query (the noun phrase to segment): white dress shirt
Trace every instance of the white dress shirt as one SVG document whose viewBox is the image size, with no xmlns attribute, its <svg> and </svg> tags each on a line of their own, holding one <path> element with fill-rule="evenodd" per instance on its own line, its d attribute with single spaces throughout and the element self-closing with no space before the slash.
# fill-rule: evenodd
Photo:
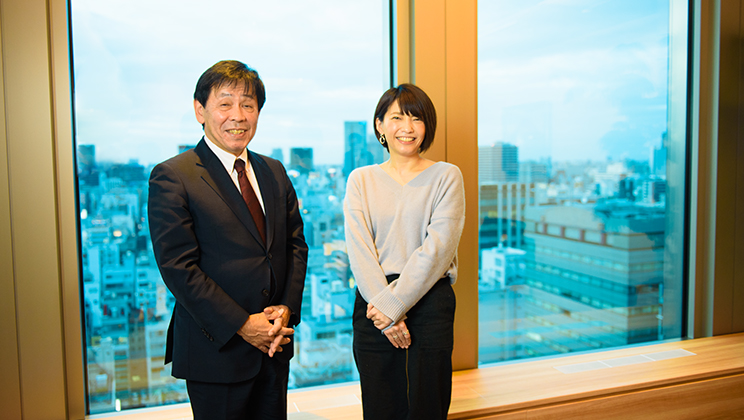
<svg viewBox="0 0 744 420">
<path fill-rule="evenodd" d="M 234 168 L 236 156 L 220 148 L 212 141 L 205 134 L 204 138 L 207 145 L 214 153 L 220 161 L 232 179 L 239 192 L 240 188 L 237 171 Z M 248 160 L 247 149 L 243 149 L 242 153 L 238 158 L 243 160 L 246 164 L 246 174 L 249 181 L 254 190 L 260 204 L 265 215 L 265 210 L 260 188 L 250 161 Z"/>
</svg>

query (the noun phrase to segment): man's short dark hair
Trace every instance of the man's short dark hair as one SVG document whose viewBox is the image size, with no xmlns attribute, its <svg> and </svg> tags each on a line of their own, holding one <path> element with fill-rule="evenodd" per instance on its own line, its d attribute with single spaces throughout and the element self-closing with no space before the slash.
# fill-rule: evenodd
<svg viewBox="0 0 744 420">
<path fill-rule="evenodd" d="M 233 60 L 224 60 L 215 64 L 203 73 L 200 77 L 195 88 L 194 97 L 202 106 L 206 106 L 207 101 L 212 89 L 218 89 L 223 86 L 235 86 L 244 83 L 248 93 L 255 95 L 259 112 L 265 103 L 265 88 L 256 70 L 253 69 L 241 62 Z"/>
<path fill-rule="evenodd" d="M 405 83 L 395 87 L 391 88 L 383 94 L 378 103 L 374 115 L 374 132 L 379 141 L 380 135 L 375 124 L 377 120 L 383 121 L 385 115 L 392 104 L 397 101 L 401 112 L 407 115 L 411 115 L 422 120 L 425 127 L 425 135 L 420 147 L 420 152 L 426 151 L 432 144 L 435 136 L 437 120 L 435 107 L 426 93 L 418 87 L 412 84 Z M 388 149 L 387 143 L 383 145 L 387 151 Z"/>
</svg>

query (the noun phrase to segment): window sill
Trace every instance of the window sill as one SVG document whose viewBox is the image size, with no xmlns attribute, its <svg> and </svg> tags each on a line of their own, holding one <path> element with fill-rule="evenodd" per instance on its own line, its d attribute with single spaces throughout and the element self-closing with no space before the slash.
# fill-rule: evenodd
<svg viewBox="0 0 744 420">
<path fill-rule="evenodd" d="M 532 361 L 499 365 L 454 373 L 452 401 L 449 419 L 466 419 L 559 418 L 564 417 L 593 419 L 630 418 L 652 415 L 658 418 L 692 418 L 696 409 L 705 416 L 744 413 L 744 333 L 673 342 Z M 358 383 L 293 391 L 288 394 L 289 420 L 332 419 L 361 419 L 361 399 Z M 188 403 L 171 406 L 139 410 L 135 412 L 88 417 L 92 419 L 133 420 L 191 420 L 191 413 Z"/>
</svg>

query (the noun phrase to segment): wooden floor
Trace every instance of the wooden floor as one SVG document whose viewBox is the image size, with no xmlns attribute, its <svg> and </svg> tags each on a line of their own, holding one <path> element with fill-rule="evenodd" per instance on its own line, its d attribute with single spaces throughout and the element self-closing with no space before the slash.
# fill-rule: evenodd
<svg viewBox="0 0 744 420">
<path fill-rule="evenodd" d="M 496 366 L 454 373 L 452 400 L 449 419 L 511 419 L 567 418 L 578 419 L 647 418 L 672 419 L 697 418 L 744 418 L 744 333 L 724 336 L 666 343 Z M 289 393 L 288 420 L 362 419 L 359 385 L 351 384 Z M 118 420 L 160 420 L 191 419 L 189 405 L 179 405 L 112 417 Z"/>
</svg>

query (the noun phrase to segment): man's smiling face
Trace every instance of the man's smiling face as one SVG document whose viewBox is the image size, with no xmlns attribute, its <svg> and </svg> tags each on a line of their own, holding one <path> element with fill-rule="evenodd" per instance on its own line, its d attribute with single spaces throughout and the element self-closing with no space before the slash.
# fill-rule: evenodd
<svg viewBox="0 0 744 420">
<path fill-rule="evenodd" d="M 247 90 L 245 84 L 241 83 L 236 85 L 227 85 L 217 86 L 212 89 L 205 106 L 195 99 L 194 106 L 197 120 L 203 125 L 206 136 L 220 148 L 238 157 L 248 145 L 255 134 L 259 115 L 259 111 L 257 101 L 253 92 Z"/>
</svg>

